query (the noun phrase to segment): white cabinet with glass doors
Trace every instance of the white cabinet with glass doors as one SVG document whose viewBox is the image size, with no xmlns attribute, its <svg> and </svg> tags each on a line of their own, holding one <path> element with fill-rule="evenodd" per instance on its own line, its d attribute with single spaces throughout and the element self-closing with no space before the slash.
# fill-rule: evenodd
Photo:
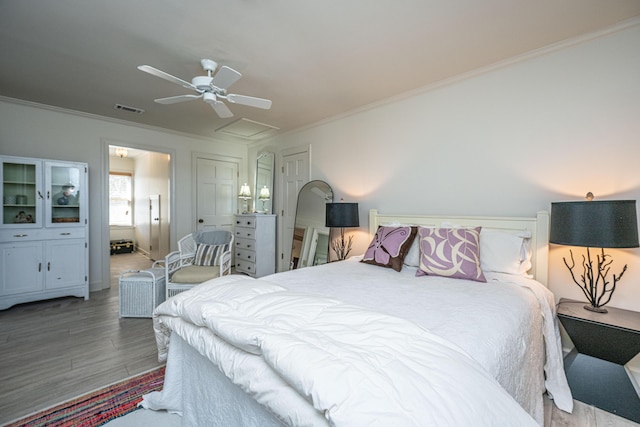
<svg viewBox="0 0 640 427">
<path fill-rule="evenodd" d="M 65 296 L 76 296 L 88 299 L 88 225 L 87 207 L 88 169 L 86 163 L 70 162 L 18 157 L 0 156 L 0 199 L 3 203 L 0 227 L 0 310 L 20 303 Z"/>
</svg>

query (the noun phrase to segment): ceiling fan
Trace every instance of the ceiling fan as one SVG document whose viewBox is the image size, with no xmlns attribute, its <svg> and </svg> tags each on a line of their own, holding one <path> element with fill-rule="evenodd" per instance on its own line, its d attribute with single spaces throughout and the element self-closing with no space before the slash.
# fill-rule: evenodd
<svg viewBox="0 0 640 427">
<path fill-rule="evenodd" d="M 233 84 L 241 78 L 241 73 L 227 66 L 222 66 L 218 72 L 214 75 L 213 74 L 218 65 L 215 61 L 207 59 L 201 59 L 201 65 L 208 75 L 194 77 L 190 83 L 186 81 L 150 66 L 144 65 L 136 67 L 140 70 L 173 83 L 178 84 L 188 89 L 194 90 L 197 94 L 188 94 L 164 98 L 155 99 L 154 101 L 161 104 L 170 104 L 198 99 L 202 99 L 212 107 L 219 117 L 224 118 L 232 117 L 233 113 L 221 99 L 225 99 L 229 102 L 264 109 L 270 109 L 272 102 L 271 100 L 236 94 L 228 94 L 227 89 Z"/>
</svg>

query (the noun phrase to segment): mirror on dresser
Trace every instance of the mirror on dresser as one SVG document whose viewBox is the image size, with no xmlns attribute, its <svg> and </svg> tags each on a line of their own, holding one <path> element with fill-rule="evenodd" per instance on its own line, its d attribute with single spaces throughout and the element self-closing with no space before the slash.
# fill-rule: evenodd
<svg viewBox="0 0 640 427">
<path fill-rule="evenodd" d="M 259 213 L 272 214 L 274 161 L 274 153 L 268 152 L 264 152 L 257 155 L 256 163 L 255 176 L 254 211 Z"/>
<path fill-rule="evenodd" d="M 328 262 L 329 236 L 329 228 L 325 227 L 325 204 L 333 202 L 333 192 L 329 184 L 320 180 L 315 180 L 309 182 L 302 187 L 298 194 L 290 264 L 290 269 L 293 269 L 322 264 Z"/>
</svg>

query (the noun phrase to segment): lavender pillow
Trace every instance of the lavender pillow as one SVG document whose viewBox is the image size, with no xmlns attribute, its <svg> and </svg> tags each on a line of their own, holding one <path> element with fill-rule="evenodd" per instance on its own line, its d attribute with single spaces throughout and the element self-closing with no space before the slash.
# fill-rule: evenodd
<svg viewBox="0 0 640 427">
<path fill-rule="evenodd" d="M 392 268 L 397 271 L 401 271 L 403 265 L 403 261 L 417 233 L 417 228 L 408 226 L 394 227 L 380 226 L 372 240 L 361 262 Z"/>
<path fill-rule="evenodd" d="M 420 266 L 415 276 L 434 275 L 472 280 L 482 282 L 487 282 L 481 269 L 480 262 L 480 235 L 481 227 L 471 228 L 433 228 L 419 227 L 418 234 L 420 249 Z"/>
</svg>

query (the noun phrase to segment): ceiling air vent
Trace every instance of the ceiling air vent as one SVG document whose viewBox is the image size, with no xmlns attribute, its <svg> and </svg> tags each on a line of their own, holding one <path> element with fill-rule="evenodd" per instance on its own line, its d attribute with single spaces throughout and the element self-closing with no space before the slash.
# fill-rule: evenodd
<svg viewBox="0 0 640 427">
<path fill-rule="evenodd" d="M 144 110 L 138 108 L 127 106 L 120 104 L 115 104 L 113 109 L 140 114 L 144 114 Z"/>
</svg>

